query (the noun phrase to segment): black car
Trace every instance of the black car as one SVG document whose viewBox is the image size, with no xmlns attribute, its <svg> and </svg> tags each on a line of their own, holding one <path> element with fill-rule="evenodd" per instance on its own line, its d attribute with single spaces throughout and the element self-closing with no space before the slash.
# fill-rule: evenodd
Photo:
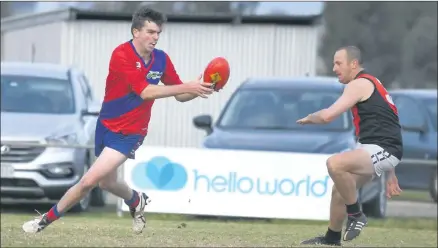
<svg viewBox="0 0 438 248">
<path fill-rule="evenodd" d="M 305 77 L 301 78 L 282 78 L 250 79 L 246 81 L 235 91 L 222 111 L 217 122 L 213 124 L 211 116 L 205 115 L 195 117 L 194 124 L 198 128 L 206 130 L 208 134 L 203 143 L 204 148 L 232 149 L 309 153 L 332 154 L 351 149 L 356 146 L 351 113 L 345 113 L 329 124 L 323 125 L 307 125 L 303 126 L 296 123 L 297 120 L 323 108 L 327 108 L 342 94 L 343 86 L 336 78 L 314 77 Z M 381 218 L 386 215 L 387 200 L 385 194 L 385 176 L 370 182 L 360 189 L 359 197 L 364 210 L 368 215 Z"/>
<path fill-rule="evenodd" d="M 392 90 L 390 93 L 394 102 L 398 109 L 399 117 L 402 128 L 402 134 L 404 146 L 404 155 L 400 164 L 396 169 L 396 173 L 399 180 L 400 187 L 403 189 L 420 190 L 428 190 L 433 200 L 437 201 L 437 89 L 404 89 L 402 90 Z"/>
</svg>

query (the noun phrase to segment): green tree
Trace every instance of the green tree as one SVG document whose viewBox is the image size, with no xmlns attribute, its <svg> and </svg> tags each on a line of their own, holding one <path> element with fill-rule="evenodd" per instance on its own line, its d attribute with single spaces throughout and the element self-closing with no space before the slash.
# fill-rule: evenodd
<svg viewBox="0 0 438 248">
<path fill-rule="evenodd" d="M 437 36 L 437 2 L 327 2 L 325 7 L 324 14 L 325 31 L 319 52 L 330 74 L 335 50 L 342 46 L 349 45 L 355 45 L 361 49 L 366 69 L 377 76 L 389 87 L 395 80 L 404 87 L 425 87 L 433 78 L 436 86 L 437 60 L 436 56 Z M 422 80 L 413 81 L 411 75 L 421 76 Z M 431 52 L 425 56 L 425 49 Z M 423 67 L 414 65 L 428 65 Z"/>
</svg>

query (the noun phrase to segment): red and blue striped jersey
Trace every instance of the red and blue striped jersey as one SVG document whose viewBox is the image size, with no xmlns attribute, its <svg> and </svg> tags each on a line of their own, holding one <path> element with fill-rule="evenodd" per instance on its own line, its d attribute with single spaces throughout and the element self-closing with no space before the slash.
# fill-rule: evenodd
<svg viewBox="0 0 438 248">
<path fill-rule="evenodd" d="M 146 64 L 136 51 L 131 40 L 122 44 L 115 48 L 110 59 L 108 75 L 106 81 L 105 95 L 100 113 L 99 118 L 103 125 L 113 132 L 129 135 L 134 134 L 146 136 L 151 115 L 151 109 L 155 100 L 143 100 L 140 96 L 141 92 L 150 84 L 157 85 L 160 81 L 166 85 L 173 85 L 182 84 L 180 79 L 169 56 L 164 51 L 157 49 L 153 50 L 150 61 Z"/>
</svg>

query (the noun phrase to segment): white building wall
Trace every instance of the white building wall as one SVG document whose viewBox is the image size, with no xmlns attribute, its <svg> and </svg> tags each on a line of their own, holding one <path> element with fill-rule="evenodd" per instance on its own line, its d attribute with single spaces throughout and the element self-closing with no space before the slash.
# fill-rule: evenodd
<svg viewBox="0 0 438 248">
<path fill-rule="evenodd" d="M 57 22 L 35 26 L 30 26 L 26 28 L 13 29 L 3 33 L 2 56 L 2 60 L 9 61 L 17 61 L 30 62 L 32 61 L 37 62 L 58 63 L 60 62 L 61 42 L 61 38 L 60 33 L 66 23 L 61 22 Z"/>
</svg>

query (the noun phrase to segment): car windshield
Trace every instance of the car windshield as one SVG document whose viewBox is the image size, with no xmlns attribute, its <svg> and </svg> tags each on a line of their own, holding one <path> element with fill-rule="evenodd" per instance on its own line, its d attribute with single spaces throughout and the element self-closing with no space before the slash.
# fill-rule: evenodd
<svg viewBox="0 0 438 248">
<path fill-rule="evenodd" d="M 317 89 L 252 89 L 244 89 L 238 91 L 232 98 L 225 111 L 218 122 L 218 126 L 222 128 L 253 129 L 280 129 L 303 130 L 328 131 L 342 131 L 350 129 L 351 125 L 351 117 L 349 112 L 344 113 L 330 123 L 322 125 L 301 125 L 296 123 L 297 120 L 306 116 L 309 114 L 328 107 L 335 102 L 342 92 L 321 90 Z"/>
<path fill-rule="evenodd" d="M 435 98 L 432 98 L 424 100 L 425 102 L 426 107 L 430 117 L 435 130 L 437 130 L 437 99 Z"/>
<path fill-rule="evenodd" d="M 1 75 L 1 112 L 30 113 L 57 114 L 70 114 L 74 113 L 75 109 L 72 85 L 68 80 L 64 80 L 49 78 L 9 75 Z"/>
</svg>

